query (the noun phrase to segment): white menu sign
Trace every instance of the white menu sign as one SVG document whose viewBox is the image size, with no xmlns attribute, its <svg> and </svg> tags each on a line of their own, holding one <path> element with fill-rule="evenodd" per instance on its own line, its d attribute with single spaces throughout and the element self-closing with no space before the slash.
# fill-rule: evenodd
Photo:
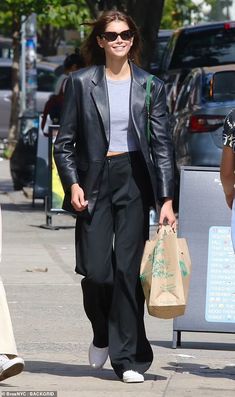
<svg viewBox="0 0 235 397">
<path fill-rule="evenodd" d="M 231 236 L 231 227 L 212 226 L 209 230 L 208 260 L 207 277 L 207 283 L 205 317 L 207 322 L 214 322 L 235 323 L 235 256 L 232 245 Z"/>
</svg>

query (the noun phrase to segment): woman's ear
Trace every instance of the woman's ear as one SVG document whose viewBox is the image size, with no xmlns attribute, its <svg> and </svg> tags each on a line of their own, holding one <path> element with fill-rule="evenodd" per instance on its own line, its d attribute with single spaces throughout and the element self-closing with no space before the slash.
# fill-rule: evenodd
<svg viewBox="0 0 235 397">
<path fill-rule="evenodd" d="M 98 45 L 102 48 L 104 47 L 103 44 L 103 39 L 102 39 L 98 36 L 96 36 L 97 41 Z"/>
</svg>

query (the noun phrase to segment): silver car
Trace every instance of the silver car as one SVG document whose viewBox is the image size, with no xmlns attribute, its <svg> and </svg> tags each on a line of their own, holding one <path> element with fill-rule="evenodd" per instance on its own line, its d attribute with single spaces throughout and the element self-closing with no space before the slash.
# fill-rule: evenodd
<svg viewBox="0 0 235 397">
<path fill-rule="evenodd" d="M 7 138 L 8 134 L 11 104 L 11 73 L 12 59 L 0 58 L 0 139 Z M 54 89 L 55 83 L 58 77 L 55 74 L 55 70 L 59 65 L 47 62 L 37 62 L 37 81 L 38 87 L 36 97 L 36 102 L 37 110 L 40 114 L 43 111 L 45 103 L 50 95 Z"/>
<path fill-rule="evenodd" d="M 173 115 L 170 116 L 170 121 L 174 142 L 176 163 L 179 170 L 182 165 L 203 166 L 219 166 L 222 152 L 222 134 L 224 119 L 230 110 L 235 107 L 235 63 L 226 65 L 211 67 L 204 67 L 193 69 L 184 81 L 177 99 Z"/>
<path fill-rule="evenodd" d="M 180 174 L 180 168 L 187 165 L 207 167 L 219 167 L 221 158 L 223 142 L 222 141 L 223 125 L 225 117 L 231 109 L 235 108 L 235 64 L 209 67 L 194 68 L 184 81 L 178 96 L 173 113 L 170 117 L 170 124 L 173 137 L 175 153 L 175 189 L 174 206 L 177 211 L 179 201 Z"/>
</svg>

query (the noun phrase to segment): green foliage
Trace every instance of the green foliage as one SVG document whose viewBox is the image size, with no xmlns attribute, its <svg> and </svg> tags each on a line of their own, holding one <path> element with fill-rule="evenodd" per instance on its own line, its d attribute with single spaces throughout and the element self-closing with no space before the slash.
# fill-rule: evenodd
<svg viewBox="0 0 235 397">
<path fill-rule="evenodd" d="M 12 32 L 16 21 L 20 21 L 22 16 L 28 17 L 33 12 L 37 13 L 39 26 L 42 24 L 50 24 L 57 28 L 74 28 L 81 24 L 85 19 L 89 18 L 89 11 L 85 0 L 0 0 L 0 29 L 2 33 L 7 33 Z"/>
<path fill-rule="evenodd" d="M 77 28 L 86 20 L 90 18 L 89 10 L 86 5 L 86 1 L 82 0 L 71 3 L 73 2 L 70 1 L 70 4 L 53 6 L 49 7 L 47 13 L 40 13 L 37 19 L 39 27 L 45 24 L 49 24 L 56 28 Z"/>
<path fill-rule="evenodd" d="M 26 16 L 30 15 L 32 12 L 36 12 L 36 13 L 40 12 L 44 9 L 45 9 L 45 11 L 50 4 L 58 3 L 58 0 L 39 0 L 41 1 L 33 0 L 2 0 L 0 3 L 0 11 L 4 13 L 12 13 L 15 17 L 22 18 L 20 17 L 24 15 Z"/>
<path fill-rule="evenodd" d="M 179 27 L 184 25 L 186 23 L 191 23 L 191 14 L 192 12 L 196 12 L 199 8 L 190 0 L 165 0 L 165 4 L 163 12 L 163 15 L 161 23 L 161 28 L 164 29 L 175 29 Z"/>
<path fill-rule="evenodd" d="M 192 0 L 165 0 L 165 4 L 163 12 L 163 16 L 160 27 L 163 29 L 175 29 L 184 25 L 192 23 L 192 15 L 195 21 L 199 22 L 202 17 L 201 12 L 201 8 L 203 3 L 211 5 L 214 10 L 215 5 L 219 0 L 211 0 L 201 1 L 200 5 L 195 5 Z"/>
</svg>

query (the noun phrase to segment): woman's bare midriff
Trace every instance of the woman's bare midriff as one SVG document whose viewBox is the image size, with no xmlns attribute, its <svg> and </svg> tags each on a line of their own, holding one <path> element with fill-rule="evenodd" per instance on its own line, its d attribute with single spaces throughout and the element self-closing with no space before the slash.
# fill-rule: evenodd
<svg viewBox="0 0 235 397">
<path fill-rule="evenodd" d="M 106 156 L 108 157 L 118 155 L 125 153 L 126 152 L 120 152 L 108 151 Z"/>
</svg>

